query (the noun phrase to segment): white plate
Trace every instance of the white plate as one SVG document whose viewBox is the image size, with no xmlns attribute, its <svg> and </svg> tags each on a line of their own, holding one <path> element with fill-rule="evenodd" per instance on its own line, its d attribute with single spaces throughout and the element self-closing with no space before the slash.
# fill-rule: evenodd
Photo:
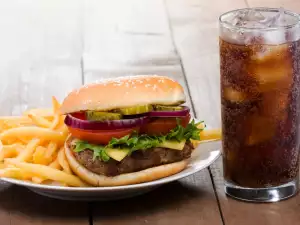
<svg viewBox="0 0 300 225">
<path fill-rule="evenodd" d="M 214 162 L 221 154 L 221 141 L 213 141 L 200 144 L 193 152 L 187 168 L 179 173 L 165 178 L 160 179 L 155 181 L 132 185 L 109 187 L 68 187 L 45 185 L 37 184 L 25 181 L 7 178 L 2 178 L 1 180 L 14 184 L 27 187 L 34 192 L 38 193 L 38 194 L 54 198 L 66 200 L 99 201 L 115 200 L 120 199 L 127 198 L 143 194 L 152 190 L 162 185 L 170 182 L 175 181 L 193 174 L 199 171 L 204 169 Z"/>
</svg>

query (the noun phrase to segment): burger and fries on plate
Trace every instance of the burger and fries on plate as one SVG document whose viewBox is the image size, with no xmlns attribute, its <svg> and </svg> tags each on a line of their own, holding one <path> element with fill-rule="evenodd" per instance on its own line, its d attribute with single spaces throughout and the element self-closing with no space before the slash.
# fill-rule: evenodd
<svg viewBox="0 0 300 225">
<path fill-rule="evenodd" d="M 82 86 L 68 94 L 61 104 L 52 96 L 52 108 L 36 108 L 27 110 L 20 116 L 0 117 L 0 178 L 12 178 L 44 185 L 75 187 L 105 187 L 127 185 L 149 182 L 170 176 L 185 170 L 195 148 L 203 141 L 221 139 L 220 129 L 205 129 L 205 122 L 197 122 L 191 117 L 189 108 L 183 105 L 186 100 L 183 89 L 178 82 L 164 76 L 147 75 L 143 76 L 120 77 Z"/>
</svg>

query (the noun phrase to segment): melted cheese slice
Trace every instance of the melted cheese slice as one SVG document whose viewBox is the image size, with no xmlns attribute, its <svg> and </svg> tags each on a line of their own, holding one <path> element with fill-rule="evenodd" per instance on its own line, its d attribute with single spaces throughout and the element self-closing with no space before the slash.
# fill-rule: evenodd
<svg viewBox="0 0 300 225">
<path fill-rule="evenodd" d="M 180 142 L 174 141 L 167 141 L 163 142 L 157 146 L 160 147 L 167 148 L 177 150 L 183 150 L 184 146 L 185 146 L 186 140 L 184 140 Z"/>
<path fill-rule="evenodd" d="M 128 149 L 118 149 L 108 148 L 104 151 L 106 151 L 107 155 L 116 160 L 117 161 L 121 161 L 123 159 L 129 154 L 130 150 Z"/>
<path fill-rule="evenodd" d="M 107 148 L 106 151 L 107 155 L 114 159 L 114 160 L 119 161 L 123 160 L 129 153 L 130 151 L 130 149 L 119 149 Z M 183 150 L 184 146 L 185 146 L 186 140 L 184 140 L 180 142 L 174 141 L 166 141 L 158 145 L 157 147 L 167 148 L 175 150 Z"/>
</svg>

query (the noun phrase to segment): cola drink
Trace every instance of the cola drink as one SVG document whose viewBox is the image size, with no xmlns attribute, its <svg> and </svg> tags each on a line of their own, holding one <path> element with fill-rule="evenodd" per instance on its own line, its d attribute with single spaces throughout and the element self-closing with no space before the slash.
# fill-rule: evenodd
<svg viewBox="0 0 300 225">
<path fill-rule="evenodd" d="M 235 11 L 231 18 L 227 18 L 229 22 L 225 24 L 221 21 L 219 42 L 220 50 L 221 99 L 223 143 L 223 163 L 225 183 L 232 188 L 236 186 L 250 189 L 273 188 L 289 183 L 298 179 L 299 165 L 300 131 L 300 43 L 299 18 L 295 15 L 281 9 L 275 10 L 272 15 L 256 9 L 245 11 Z M 255 200 L 255 196 L 250 197 Z"/>
</svg>

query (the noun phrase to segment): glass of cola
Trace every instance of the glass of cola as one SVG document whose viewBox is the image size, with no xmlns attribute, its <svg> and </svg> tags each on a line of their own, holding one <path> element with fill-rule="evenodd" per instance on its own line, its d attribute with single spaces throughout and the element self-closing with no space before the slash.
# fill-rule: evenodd
<svg viewBox="0 0 300 225">
<path fill-rule="evenodd" d="M 223 163 L 225 183 L 225 191 L 229 196 L 246 201 L 273 202 L 288 198 L 296 194 L 298 189 L 300 134 L 300 19 L 298 14 L 279 8 L 247 8 L 227 12 L 219 17 L 219 39 L 221 86 L 221 106 L 223 141 Z"/>
</svg>

